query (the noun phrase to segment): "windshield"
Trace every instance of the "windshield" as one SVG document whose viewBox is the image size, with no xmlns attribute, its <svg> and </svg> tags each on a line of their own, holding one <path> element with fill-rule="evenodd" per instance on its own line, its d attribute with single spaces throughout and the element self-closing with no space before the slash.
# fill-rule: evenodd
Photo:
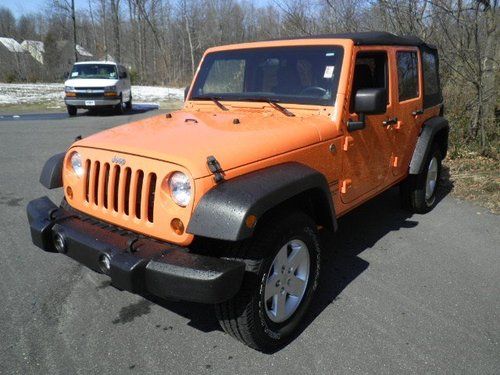
<svg viewBox="0 0 500 375">
<path fill-rule="evenodd" d="M 117 79 L 117 73 L 115 65 L 105 64 L 78 64 L 73 66 L 70 76 L 71 79 L 89 79 L 93 78 L 104 79 Z"/>
<path fill-rule="evenodd" d="M 316 46 L 312 47 L 278 47 L 215 52 L 207 55 L 204 60 L 192 91 L 190 99 L 197 100 L 215 98 L 219 100 L 230 100 L 241 101 L 250 100 L 277 101 L 287 103 L 326 105 L 334 105 L 340 72 L 343 49 L 337 46 Z"/>
</svg>

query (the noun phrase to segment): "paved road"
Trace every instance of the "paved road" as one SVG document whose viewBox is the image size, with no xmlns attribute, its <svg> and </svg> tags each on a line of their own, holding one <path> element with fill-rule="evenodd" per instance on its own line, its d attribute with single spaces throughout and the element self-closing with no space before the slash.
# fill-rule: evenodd
<svg viewBox="0 0 500 375">
<path fill-rule="evenodd" d="M 158 113 L 152 111 L 126 116 L 82 116 L 72 119 L 63 114 L 46 114 L 0 118 L 0 360 L 0 374 L 95 374 L 170 373 L 285 374 L 439 373 L 500 374 L 500 254 L 499 217 L 473 205 L 445 196 L 433 212 L 424 216 L 408 216 L 397 208 L 397 192 L 392 190 L 341 219 L 339 233 L 334 237 L 325 237 L 325 247 L 330 250 L 323 268 L 322 286 L 304 330 L 298 338 L 287 347 L 272 355 L 264 355 L 239 344 L 220 330 L 210 307 L 194 304 L 170 302 L 156 303 L 109 286 L 106 277 L 91 272 L 65 257 L 41 252 L 31 245 L 25 217 L 25 206 L 29 200 L 48 193 L 37 182 L 43 162 L 52 154 L 65 149 L 76 135 L 84 135 L 125 122 Z M 59 200 L 62 192 L 48 192 L 51 198 Z"/>
</svg>

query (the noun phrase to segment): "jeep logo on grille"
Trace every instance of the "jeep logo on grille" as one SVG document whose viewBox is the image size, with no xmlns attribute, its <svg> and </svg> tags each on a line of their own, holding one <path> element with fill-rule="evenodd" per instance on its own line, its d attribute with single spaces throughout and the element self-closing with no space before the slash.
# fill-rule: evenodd
<svg viewBox="0 0 500 375">
<path fill-rule="evenodd" d="M 125 165 L 126 161 L 124 158 L 121 158 L 117 156 L 114 156 L 111 160 L 111 162 L 118 164 L 122 166 Z"/>
</svg>

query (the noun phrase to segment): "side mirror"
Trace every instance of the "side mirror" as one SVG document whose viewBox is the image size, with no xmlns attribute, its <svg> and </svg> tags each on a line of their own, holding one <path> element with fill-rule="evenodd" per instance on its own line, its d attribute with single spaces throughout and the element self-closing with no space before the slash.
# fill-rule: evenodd
<svg viewBox="0 0 500 375">
<path fill-rule="evenodd" d="M 386 112 L 387 104 L 387 89 L 383 88 L 368 88 L 364 89 L 359 89 L 356 93 L 354 100 L 354 111 L 360 115 L 360 121 L 349 121 L 347 125 L 349 131 L 359 130 L 365 128 L 365 115 L 374 114 L 381 114 Z"/>
<path fill-rule="evenodd" d="M 190 88 L 190 86 L 186 86 L 184 90 L 184 101 L 185 101 L 189 92 Z"/>
<path fill-rule="evenodd" d="M 366 89 L 361 89 L 356 92 L 354 103 L 354 112 L 361 114 L 380 114 L 385 113 L 387 105 L 387 90 L 384 88 L 368 88 Z"/>
</svg>

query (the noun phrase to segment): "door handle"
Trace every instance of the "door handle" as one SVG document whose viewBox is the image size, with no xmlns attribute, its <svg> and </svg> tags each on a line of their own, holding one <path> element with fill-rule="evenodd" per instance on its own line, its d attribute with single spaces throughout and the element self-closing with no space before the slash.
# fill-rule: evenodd
<svg viewBox="0 0 500 375">
<path fill-rule="evenodd" d="M 412 112 L 413 117 L 414 116 L 416 116 L 424 114 L 424 110 L 423 109 L 419 109 Z"/>
<path fill-rule="evenodd" d="M 387 126 L 389 126 L 397 124 L 398 120 L 398 118 L 396 117 L 392 118 L 391 118 L 384 121 L 382 123 L 384 127 Z"/>
</svg>

